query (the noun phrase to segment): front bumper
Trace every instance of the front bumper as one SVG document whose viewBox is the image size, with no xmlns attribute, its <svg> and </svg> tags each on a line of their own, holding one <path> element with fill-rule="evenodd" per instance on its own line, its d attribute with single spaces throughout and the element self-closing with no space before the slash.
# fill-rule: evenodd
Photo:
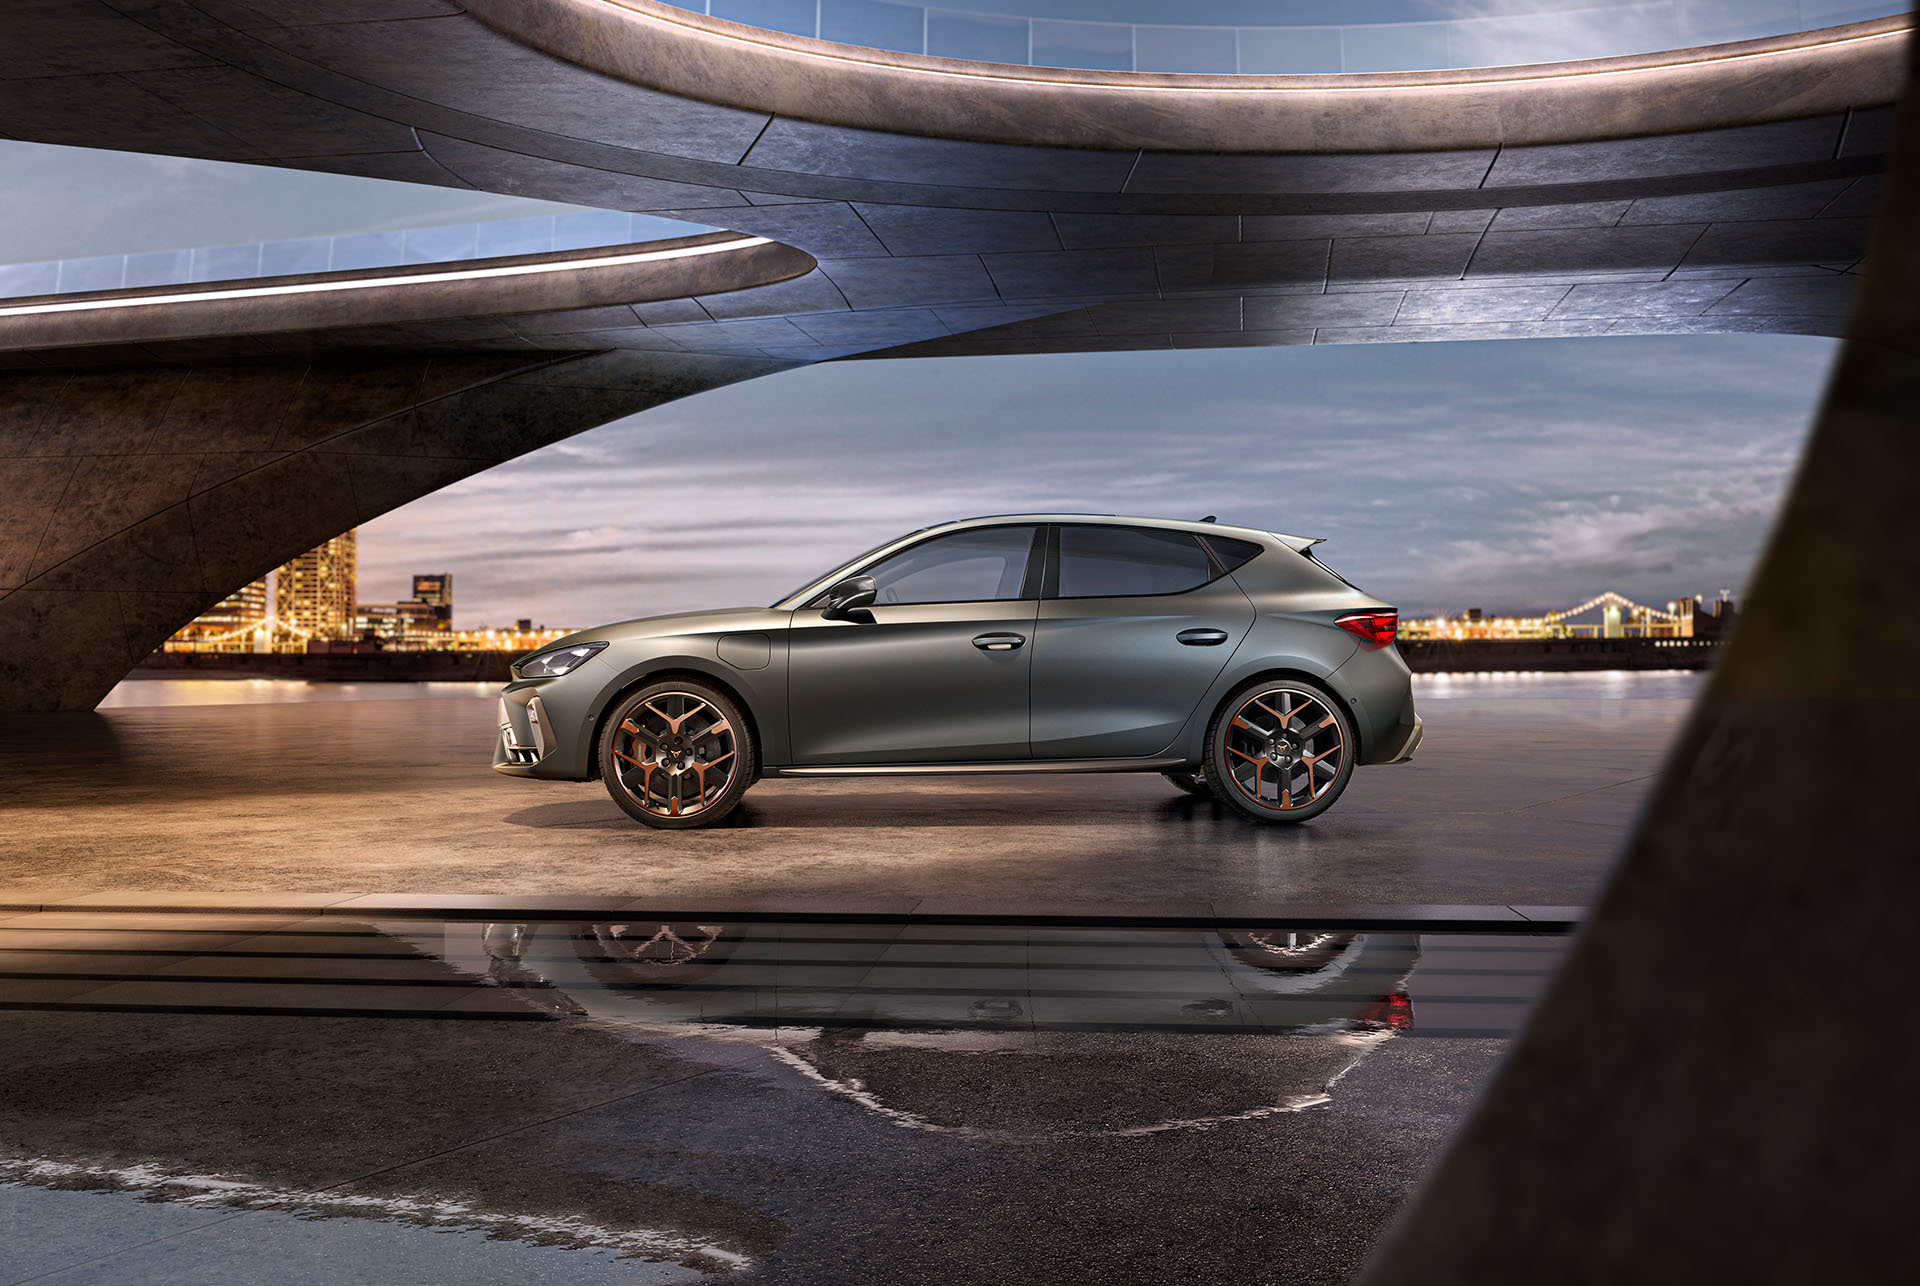
<svg viewBox="0 0 1920 1286">
<path fill-rule="evenodd" d="M 507 692 L 499 698 L 499 729 L 492 766 L 497 771 L 514 776 L 536 776 L 534 769 L 553 752 L 557 744 L 551 718 L 536 691 Z"/>
</svg>

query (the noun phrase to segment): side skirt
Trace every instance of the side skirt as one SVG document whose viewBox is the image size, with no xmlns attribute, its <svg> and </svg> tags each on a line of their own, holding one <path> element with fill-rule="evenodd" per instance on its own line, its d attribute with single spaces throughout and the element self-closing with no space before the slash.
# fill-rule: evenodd
<svg viewBox="0 0 1920 1286">
<path fill-rule="evenodd" d="M 969 763 L 767 766 L 762 771 L 765 777 L 923 776 L 1103 772 L 1162 772 L 1191 766 L 1185 759 L 1178 757 L 1157 757 L 1146 759 L 1023 760 Z"/>
</svg>

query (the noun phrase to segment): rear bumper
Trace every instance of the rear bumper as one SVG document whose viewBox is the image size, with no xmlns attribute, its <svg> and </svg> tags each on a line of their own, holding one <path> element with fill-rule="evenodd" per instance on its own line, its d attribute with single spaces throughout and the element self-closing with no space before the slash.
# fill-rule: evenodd
<svg viewBox="0 0 1920 1286">
<path fill-rule="evenodd" d="M 1401 764 L 1410 760 L 1422 740 L 1424 729 L 1423 721 L 1416 715 L 1410 725 L 1401 724 L 1397 726 L 1398 733 L 1397 744 L 1391 742 L 1382 748 L 1382 757 L 1373 761 L 1377 764 Z"/>
</svg>

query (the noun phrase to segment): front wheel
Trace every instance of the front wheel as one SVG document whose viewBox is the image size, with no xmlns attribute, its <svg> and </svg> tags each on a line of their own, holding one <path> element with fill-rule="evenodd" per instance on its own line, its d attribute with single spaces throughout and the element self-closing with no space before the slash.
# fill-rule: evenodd
<svg viewBox="0 0 1920 1286">
<path fill-rule="evenodd" d="M 1207 731 L 1205 778 L 1217 798 L 1248 818 L 1269 823 L 1298 823 L 1328 809 L 1344 790 L 1353 768 L 1355 751 L 1353 728 L 1339 700 L 1315 684 L 1295 678 L 1272 678 L 1253 681 L 1234 692 L 1223 704 Z"/>
<path fill-rule="evenodd" d="M 630 816 L 649 827 L 687 830 L 716 823 L 735 807 L 757 774 L 755 748 L 743 713 L 725 693 L 695 679 L 673 679 L 648 684 L 619 701 L 602 734 L 598 751 L 602 778 L 613 800 Z"/>
</svg>

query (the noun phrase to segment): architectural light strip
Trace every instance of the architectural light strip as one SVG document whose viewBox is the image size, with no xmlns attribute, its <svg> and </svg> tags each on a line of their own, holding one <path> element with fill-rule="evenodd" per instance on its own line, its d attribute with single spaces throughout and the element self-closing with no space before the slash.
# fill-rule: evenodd
<svg viewBox="0 0 1920 1286">
<path fill-rule="evenodd" d="M 1594 70 L 1580 65 L 1607 59 L 1564 60 L 1545 66 L 1568 67 L 1563 71 L 1510 76 L 1491 74 L 1530 66 L 1457 69 L 1485 73 L 1472 79 L 1395 81 L 1396 76 L 1432 74 L 1428 72 L 1293 74 L 1209 73 L 1207 85 L 1138 84 L 1130 80 L 1097 80 L 980 72 L 867 57 L 864 47 L 843 45 L 829 53 L 780 41 L 775 33 L 751 27 L 738 34 L 683 20 L 686 16 L 710 17 L 675 5 L 671 13 L 636 8 L 624 0 L 597 0 L 623 11 L 630 23 L 676 25 L 701 34 L 829 64 L 855 64 L 877 70 L 954 79 L 1072 89 L 1114 90 L 1147 94 L 1265 93 L 1272 94 L 1375 93 L 1384 90 L 1426 91 L 1545 83 L 1577 77 L 1658 72 L 1722 62 L 1744 62 L 1871 41 L 1905 40 L 1913 33 L 1912 25 L 1891 30 L 1867 32 L 1732 54 L 1712 55 L 1713 45 L 1620 56 L 1647 60 L 1637 65 Z M 1224 83 L 1226 77 L 1253 82 L 1278 79 L 1303 82 L 1362 74 L 1375 79 L 1363 84 L 1327 85 L 1305 83 L 1284 85 Z M 936 55 L 906 54 L 935 64 L 964 61 Z M 1134 77 L 1177 74 L 1115 70 L 1116 75 Z M 811 44 L 839 45 L 816 36 L 795 36 Z M 1774 38 L 1785 40 L 1811 32 L 1788 32 Z"/>
<path fill-rule="evenodd" d="M 768 237 L 750 236 L 723 242 L 582 259 L 358 279 L 307 282 L 285 285 L 211 290 L 6 307 L 0 307 L 0 318 L 140 307 L 170 304 L 266 298 L 412 285 L 548 274 L 593 268 L 614 267 L 702 256 L 770 244 Z"/>
</svg>

